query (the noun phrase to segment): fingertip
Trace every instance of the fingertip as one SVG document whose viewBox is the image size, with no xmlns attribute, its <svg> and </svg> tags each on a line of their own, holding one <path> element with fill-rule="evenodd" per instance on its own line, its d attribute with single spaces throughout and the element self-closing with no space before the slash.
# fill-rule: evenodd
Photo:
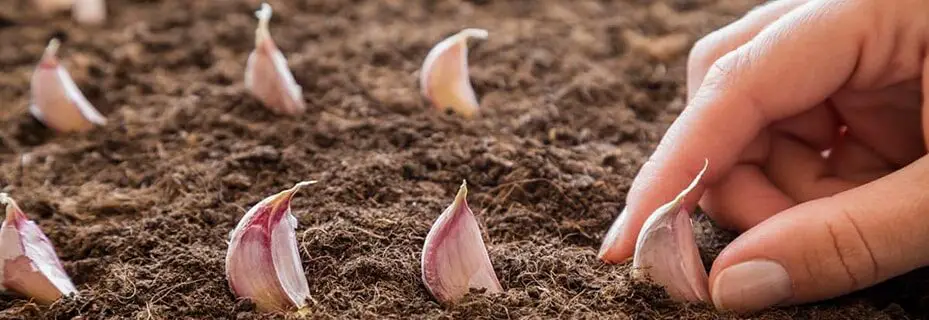
<svg viewBox="0 0 929 320">
<path fill-rule="evenodd" d="M 742 234 L 728 245 L 715 260 L 709 276 L 711 295 L 716 306 L 722 309 L 748 312 L 779 305 L 803 303 L 827 299 L 868 287 L 889 278 L 929 264 L 929 255 L 922 250 L 929 236 L 925 213 L 929 203 L 923 192 L 910 188 L 929 176 L 929 160 L 924 160 L 866 185 L 831 196 L 799 204 L 775 215 Z"/>
<path fill-rule="evenodd" d="M 630 259 L 633 253 L 632 246 L 623 242 L 621 238 L 624 234 L 624 228 L 629 215 L 625 208 L 614 221 L 611 225 L 604 238 L 598 253 L 598 258 L 605 263 L 614 264 L 622 263 Z"/>
<path fill-rule="evenodd" d="M 773 221 L 779 220 L 780 216 L 773 216 L 745 232 L 734 240 L 718 255 L 711 268 L 708 281 L 713 304 L 719 310 L 731 311 L 744 314 L 758 311 L 785 303 L 794 297 L 794 280 L 782 262 L 783 258 L 777 251 L 783 248 L 777 244 L 794 241 L 796 239 L 785 239 L 777 241 L 780 236 L 769 231 L 779 229 Z M 795 254 L 804 254 L 799 251 Z"/>
<path fill-rule="evenodd" d="M 793 283 L 785 267 L 776 261 L 764 259 L 756 259 L 731 266 L 722 271 L 713 283 L 711 291 L 712 302 L 717 309 L 746 313 L 758 311 L 768 307 L 777 305 L 793 297 Z"/>
</svg>

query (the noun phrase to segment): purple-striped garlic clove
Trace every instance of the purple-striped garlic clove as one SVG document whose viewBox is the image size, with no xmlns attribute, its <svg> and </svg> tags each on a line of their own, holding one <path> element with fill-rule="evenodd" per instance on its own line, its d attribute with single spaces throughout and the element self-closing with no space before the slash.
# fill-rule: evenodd
<svg viewBox="0 0 929 320">
<path fill-rule="evenodd" d="M 468 38 L 486 39 L 489 31 L 481 29 L 468 28 L 438 43 L 427 55 L 420 71 L 420 84 L 423 95 L 437 108 L 441 110 L 450 109 L 465 117 L 474 117 L 479 111 L 479 104 L 475 93 L 471 85 L 468 69 L 468 49 L 467 42 Z"/>
<path fill-rule="evenodd" d="M 249 299 L 254 302 L 259 310 L 271 312 L 280 312 L 300 309 L 306 306 L 309 295 L 309 288 L 298 249 L 295 231 L 297 220 L 291 213 L 290 204 L 295 193 L 302 187 L 315 183 L 315 181 L 298 182 L 294 187 L 266 198 L 255 205 L 244 215 L 230 235 L 230 240 L 226 258 L 226 275 L 231 289 L 236 296 Z"/>
<path fill-rule="evenodd" d="M 296 115 L 304 112 L 306 108 L 302 94 L 302 89 L 296 82 L 288 66 L 287 61 L 271 37 L 269 31 L 269 24 L 272 14 L 272 9 L 269 4 L 263 3 L 260 10 L 255 13 L 259 21 L 256 33 L 255 48 L 248 58 L 245 73 L 245 85 L 252 95 L 258 99 L 262 104 L 276 113 L 287 115 Z"/>
<path fill-rule="evenodd" d="M 43 304 L 50 304 L 64 295 L 69 295 L 76 292 L 76 288 L 64 270 L 52 244 L 36 223 L 32 221 L 23 213 L 14 200 L 6 194 L 0 194 L 0 203 L 6 204 L 6 217 L 0 229 L 0 280 L 0 289 L 15 292 Z"/>
<path fill-rule="evenodd" d="M 98 25 L 103 23 L 106 19 L 106 5 L 105 0 L 73 0 L 74 2 L 72 9 L 72 16 L 75 21 L 81 24 L 90 25 Z"/>
<path fill-rule="evenodd" d="M 481 234 L 478 223 L 467 203 L 467 187 L 465 181 L 461 186 L 455 200 L 436 220 L 426 238 L 421 257 L 422 278 L 427 289 L 440 303 L 451 303 L 467 294 L 471 288 L 484 289 L 489 293 L 502 293 L 502 288 L 495 273 Z"/>
<path fill-rule="evenodd" d="M 33 0 L 34 4 L 39 11 L 45 14 L 51 14 L 56 12 L 65 11 L 71 8 L 75 0 Z"/>
<path fill-rule="evenodd" d="M 693 230 L 693 225 L 689 214 L 683 207 L 683 202 L 688 193 L 697 186 L 707 168 L 707 162 L 690 185 L 670 202 L 658 208 L 646 221 L 638 237 L 633 262 L 633 276 L 650 280 L 664 287 L 672 298 L 681 301 L 709 301 L 708 284 L 708 275 L 702 263 Z"/>
<path fill-rule="evenodd" d="M 106 125 L 106 120 L 90 103 L 84 96 L 71 78 L 69 73 L 59 62 L 56 56 L 60 43 L 57 39 L 51 39 L 41 59 L 32 76 L 31 85 L 32 103 L 29 108 L 32 115 L 49 127 L 59 132 L 85 132 L 91 130 L 96 125 Z"/>
</svg>

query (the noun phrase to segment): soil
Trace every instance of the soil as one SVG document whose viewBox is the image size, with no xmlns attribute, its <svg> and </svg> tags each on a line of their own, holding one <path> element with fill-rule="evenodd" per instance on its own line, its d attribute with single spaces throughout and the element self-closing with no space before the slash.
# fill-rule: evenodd
<svg viewBox="0 0 929 320">
<path fill-rule="evenodd" d="M 303 179 L 322 181 L 298 193 L 292 207 L 300 223 L 297 234 L 312 296 L 311 318 L 453 318 L 730 319 L 738 316 L 718 313 L 707 305 L 674 303 L 659 288 L 629 278 L 629 265 L 604 265 L 594 257 L 602 236 L 623 205 L 629 183 L 666 128 L 683 107 L 685 54 L 696 39 L 746 13 L 757 1 L 724 0 L 606 1 L 479 1 L 325 0 L 275 1 L 271 31 L 303 88 L 309 111 L 297 117 L 274 116 L 246 93 L 242 83 L 245 58 L 252 48 L 258 1 L 108 0 L 110 19 L 102 28 L 74 25 L 67 14 L 43 17 L 25 0 L 7 0 L 0 10 L 0 183 L 50 236 L 81 294 L 43 307 L 13 295 L 0 295 L 0 319 L 266 319 L 249 302 L 235 299 L 225 281 L 224 262 L 227 234 L 251 205 Z M 492 261 L 506 292 L 491 296 L 476 291 L 455 306 L 443 307 L 433 300 L 420 282 L 419 253 L 431 223 L 451 201 L 463 178 L 471 184 L 470 204 L 485 228 Z M 63 38 L 62 59 L 85 94 L 111 121 L 86 135 L 56 135 L 27 114 L 30 76 L 48 38 Z M 471 121 L 432 110 L 419 95 L 417 72 L 431 45 L 466 26 L 490 29 L 490 39 L 473 44 L 470 59 L 472 80 L 483 107 L 482 116 Z M 776 309 L 752 316 L 761 319 L 915 319 L 929 317 L 929 272 L 923 269 L 865 291 L 821 303 Z M 733 236 L 702 219 L 699 235 L 707 263 Z"/>
</svg>

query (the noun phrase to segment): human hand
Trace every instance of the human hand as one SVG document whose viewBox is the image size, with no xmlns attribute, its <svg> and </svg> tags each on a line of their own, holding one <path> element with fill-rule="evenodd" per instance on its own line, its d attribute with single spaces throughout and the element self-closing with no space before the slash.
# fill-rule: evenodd
<svg viewBox="0 0 929 320">
<path fill-rule="evenodd" d="M 685 207 L 690 213 L 697 202 L 718 225 L 744 232 L 715 259 L 709 278 L 710 293 L 717 308 L 748 312 L 772 306 L 816 301 L 855 291 L 929 264 L 929 158 L 925 157 L 929 112 L 923 112 L 923 92 L 929 92 L 929 18 L 929 2 L 914 0 L 777 0 L 752 11 L 742 19 L 701 39 L 694 47 L 688 63 L 688 106 L 667 132 L 654 154 L 642 167 L 628 195 L 626 208 L 607 234 L 599 255 L 603 261 L 618 263 L 632 256 L 637 236 L 647 216 L 682 190 L 709 159 L 709 168 L 702 185 L 685 200 Z"/>
</svg>

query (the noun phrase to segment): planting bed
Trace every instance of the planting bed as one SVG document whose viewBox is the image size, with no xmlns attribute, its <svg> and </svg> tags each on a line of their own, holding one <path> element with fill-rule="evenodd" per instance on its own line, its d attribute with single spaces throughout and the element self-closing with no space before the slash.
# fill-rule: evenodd
<svg viewBox="0 0 929 320">
<path fill-rule="evenodd" d="M 349 1 L 335 0 L 275 1 L 271 31 L 303 89 L 309 112 L 297 117 L 274 116 L 247 94 L 243 86 L 244 62 L 253 45 L 256 1 L 108 1 L 110 18 L 103 28 L 74 25 L 67 14 L 43 18 L 25 1 L 7 0 L 0 7 L 0 184 L 49 235 L 81 294 L 45 307 L 11 295 L 0 296 L 0 319 L 150 319 L 267 318 L 229 292 L 224 273 L 227 234 L 252 204 L 301 180 L 314 179 L 321 182 L 298 193 L 292 206 L 300 224 L 297 234 L 312 297 L 310 314 L 320 318 L 570 318 L 701 319 L 738 318 L 703 305 L 680 305 L 669 300 L 658 288 L 629 279 L 629 265 L 603 265 L 595 256 L 602 236 L 621 207 L 633 176 L 683 105 L 685 54 L 694 40 L 747 12 L 756 1 L 721 0 L 617 1 Z M 505 293 L 493 295 L 473 294 L 454 307 L 443 307 L 432 299 L 420 280 L 420 250 L 431 223 L 452 200 L 462 179 L 469 180 L 471 206 L 485 228 L 491 257 Z M 51 36 L 64 40 L 60 56 L 86 95 L 111 121 L 87 135 L 55 135 L 27 114 L 30 74 Z M 472 121 L 434 111 L 420 97 L 416 73 L 431 45 L 465 26 L 489 29 L 490 39 L 471 45 L 471 76 L 484 111 Z M 929 317 L 929 272 L 917 271 L 866 291 L 827 302 L 772 310 L 754 316 L 764 319 L 896 319 Z M 715 229 L 702 217 L 699 236 L 707 265 L 732 235 Z"/>
</svg>

